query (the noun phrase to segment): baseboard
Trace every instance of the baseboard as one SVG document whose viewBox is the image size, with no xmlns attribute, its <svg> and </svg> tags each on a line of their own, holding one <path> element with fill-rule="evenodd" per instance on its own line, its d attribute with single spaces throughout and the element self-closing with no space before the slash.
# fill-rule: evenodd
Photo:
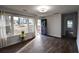
<svg viewBox="0 0 79 59">
<path fill-rule="evenodd" d="M 62 38 L 66 38 L 77 39 L 77 37 L 73 36 L 75 37 L 68 37 L 64 35 L 61 35 Z"/>
<path fill-rule="evenodd" d="M 61 37 L 51 36 L 52 35 L 47 35 L 47 36 L 56 38 L 61 39 Z"/>
</svg>

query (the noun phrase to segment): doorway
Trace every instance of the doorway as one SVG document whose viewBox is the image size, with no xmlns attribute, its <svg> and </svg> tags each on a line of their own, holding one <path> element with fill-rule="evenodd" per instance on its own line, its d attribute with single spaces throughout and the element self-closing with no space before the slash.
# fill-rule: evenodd
<svg viewBox="0 0 79 59">
<path fill-rule="evenodd" d="M 78 18 L 77 20 L 78 16 L 76 12 L 74 13 L 72 13 L 62 14 L 62 32 L 61 30 L 62 34 L 62 37 L 71 38 L 76 38 L 77 36 L 77 26 Z"/>
</svg>

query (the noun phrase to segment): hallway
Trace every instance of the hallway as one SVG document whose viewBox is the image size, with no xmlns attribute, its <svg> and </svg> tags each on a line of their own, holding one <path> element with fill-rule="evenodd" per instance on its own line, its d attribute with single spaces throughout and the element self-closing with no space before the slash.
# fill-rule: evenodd
<svg viewBox="0 0 79 59">
<path fill-rule="evenodd" d="M 19 50 L 18 52 L 23 53 L 76 53 L 77 52 L 77 48 L 76 41 L 73 39 L 60 39 L 52 37 L 45 36 L 41 35 L 38 36 L 29 43 Z"/>
</svg>

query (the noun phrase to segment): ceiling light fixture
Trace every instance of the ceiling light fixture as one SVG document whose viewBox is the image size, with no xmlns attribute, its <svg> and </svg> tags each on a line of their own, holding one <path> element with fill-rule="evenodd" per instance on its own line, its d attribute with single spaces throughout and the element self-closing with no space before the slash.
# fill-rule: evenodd
<svg viewBox="0 0 79 59">
<path fill-rule="evenodd" d="M 37 9 L 39 12 L 44 13 L 48 11 L 50 9 L 49 6 L 39 6 Z"/>
</svg>

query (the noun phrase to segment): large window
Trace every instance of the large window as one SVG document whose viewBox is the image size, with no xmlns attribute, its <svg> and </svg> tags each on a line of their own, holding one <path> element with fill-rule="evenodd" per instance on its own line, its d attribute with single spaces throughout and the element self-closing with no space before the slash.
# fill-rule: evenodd
<svg viewBox="0 0 79 59">
<path fill-rule="evenodd" d="M 5 23 L 6 27 L 5 25 L 6 29 L 5 27 L 7 36 L 10 36 L 14 34 L 14 35 L 18 35 L 21 34 L 22 30 L 23 31 L 26 33 L 33 33 L 34 31 L 34 19 L 25 17 L 22 17 L 14 16 L 6 14 L 4 18 L 5 18 Z M 3 18 L 3 17 L 2 16 L 2 18 Z"/>
<path fill-rule="evenodd" d="M 32 19 L 30 19 L 26 17 L 22 17 L 14 16 L 13 14 L 3 13 L 1 11 L 0 16 L 0 48 L 10 45 L 15 43 L 17 42 L 15 41 L 20 42 L 16 40 L 18 40 L 18 37 L 16 36 L 16 37 L 12 39 L 11 35 L 12 36 L 14 35 L 20 35 L 23 30 L 25 33 L 29 33 L 32 32 L 30 33 L 34 32 L 34 20 Z"/>
<path fill-rule="evenodd" d="M 21 33 L 21 31 L 25 31 L 23 32 L 28 33 L 28 19 L 27 18 L 19 17 L 13 17 L 14 21 L 14 34 L 17 35 Z"/>
</svg>

